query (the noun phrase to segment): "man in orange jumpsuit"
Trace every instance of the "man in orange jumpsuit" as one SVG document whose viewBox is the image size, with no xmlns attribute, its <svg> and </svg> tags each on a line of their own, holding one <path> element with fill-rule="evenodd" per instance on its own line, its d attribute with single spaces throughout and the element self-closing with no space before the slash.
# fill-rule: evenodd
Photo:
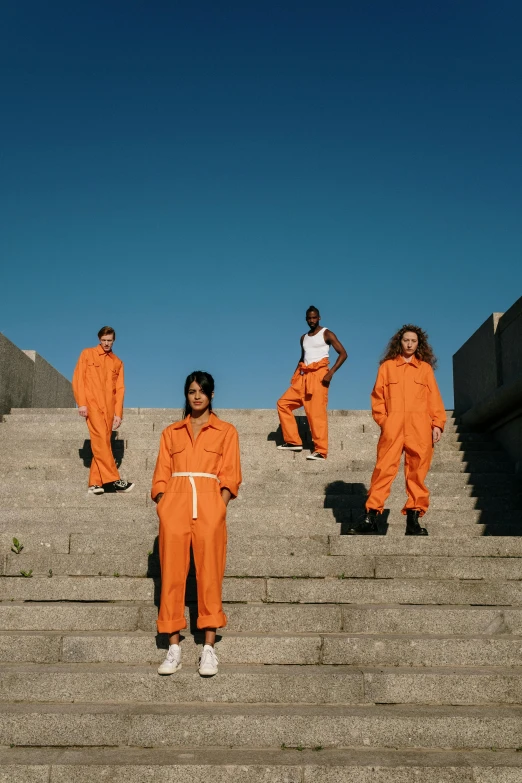
<svg viewBox="0 0 522 783">
<path fill-rule="evenodd" d="M 315 450 L 307 457 L 308 461 L 326 459 L 328 451 L 328 420 L 327 415 L 328 389 L 333 376 L 347 358 L 347 352 L 334 333 L 330 330 L 320 326 L 320 313 L 316 307 L 310 306 L 306 312 L 306 320 L 310 330 L 301 337 L 301 357 L 291 381 L 290 387 L 276 403 L 284 441 L 277 449 L 302 452 L 302 443 L 293 411 L 303 406 L 308 419 Z M 333 367 L 328 370 L 330 345 L 337 351 L 338 357 Z"/>
<path fill-rule="evenodd" d="M 366 504 L 366 518 L 350 532 L 365 534 L 378 534 L 378 518 L 389 495 L 392 483 L 397 474 L 403 451 L 407 500 L 402 512 L 407 518 L 406 535 L 428 535 L 427 530 L 420 526 L 418 519 L 426 513 L 429 505 L 429 492 L 424 482 L 431 463 L 434 444 L 439 441 L 446 421 L 446 413 L 431 364 L 419 357 L 428 356 L 435 362 L 424 332 L 419 328 L 408 325 L 398 332 L 390 342 L 400 346 L 400 354 L 384 360 L 380 366 L 371 398 L 373 418 L 382 429 L 377 449 L 377 459 Z"/>
<path fill-rule="evenodd" d="M 80 416 L 86 419 L 89 430 L 93 457 L 90 470 L 88 492 L 97 495 L 105 493 L 104 485 L 110 485 L 111 491 L 120 493 L 132 491 L 134 484 L 121 479 L 113 457 L 111 446 L 111 432 L 120 426 L 123 414 L 124 384 L 123 362 L 111 351 L 115 338 L 115 330 L 106 325 L 98 333 L 99 345 L 82 351 L 75 369 L 72 382 L 74 394 Z"/>
</svg>

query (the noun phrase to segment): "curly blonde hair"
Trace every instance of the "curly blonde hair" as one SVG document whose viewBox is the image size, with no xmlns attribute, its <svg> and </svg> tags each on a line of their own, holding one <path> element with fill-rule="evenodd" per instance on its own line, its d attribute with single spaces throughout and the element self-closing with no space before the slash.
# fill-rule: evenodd
<svg viewBox="0 0 522 783">
<path fill-rule="evenodd" d="M 412 324 L 405 324 L 393 335 L 380 362 L 382 364 L 384 361 L 398 357 L 402 354 L 402 347 L 401 342 L 403 335 L 407 332 L 412 332 L 416 334 L 418 338 L 418 346 L 415 355 L 416 358 L 427 363 L 435 370 L 437 361 L 432 348 L 428 341 L 428 335 L 424 330 L 417 326 Z"/>
</svg>

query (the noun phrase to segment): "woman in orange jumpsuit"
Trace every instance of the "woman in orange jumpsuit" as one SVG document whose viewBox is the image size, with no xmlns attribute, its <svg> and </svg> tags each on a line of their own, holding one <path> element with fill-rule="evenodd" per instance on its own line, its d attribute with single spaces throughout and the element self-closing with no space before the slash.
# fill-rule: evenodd
<svg viewBox="0 0 522 783">
<path fill-rule="evenodd" d="M 428 535 L 427 530 L 419 524 L 419 518 L 425 514 L 429 505 L 429 492 L 424 482 L 430 466 L 434 444 L 440 440 L 446 419 L 445 409 L 434 375 L 436 360 L 425 332 L 417 326 L 408 324 L 403 326 L 391 339 L 379 369 L 376 382 L 371 397 L 373 418 L 382 429 L 377 449 L 377 459 L 366 504 L 366 517 L 352 532 L 364 534 L 374 534 L 378 532 L 378 520 L 397 474 L 403 451 L 407 498 L 407 502 L 401 512 L 406 515 L 406 535 Z"/>
<path fill-rule="evenodd" d="M 205 642 L 198 672 L 203 676 L 211 676 L 217 673 L 218 661 L 214 651 L 216 628 L 226 626 L 226 619 L 222 605 L 222 583 L 225 571 L 227 538 L 226 523 L 226 508 L 230 499 L 237 496 L 241 478 L 238 434 L 234 426 L 219 419 L 212 411 L 214 380 L 208 372 L 196 371 L 188 376 L 185 383 L 185 407 L 183 419 L 167 427 L 162 433 L 151 493 L 153 499 L 158 505 L 159 525 L 159 550 L 162 582 L 160 608 L 157 624 L 158 632 L 169 634 L 169 652 L 158 670 L 159 674 L 172 674 L 181 667 L 180 630 L 186 628 L 185 611 L 185 588 L 190 562 L 191 544 L 196 568 L 198 603 L 197 627 L 205 630 Z"/>
</svg>

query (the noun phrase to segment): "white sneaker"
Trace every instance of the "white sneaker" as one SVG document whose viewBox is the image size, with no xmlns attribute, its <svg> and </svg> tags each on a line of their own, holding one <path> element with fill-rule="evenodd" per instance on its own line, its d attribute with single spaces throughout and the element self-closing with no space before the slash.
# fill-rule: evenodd
<svg viewBox="0 0 522 783">
<path fill-rule="evenodd" d="M 181 651 L 180 646 L 176 644 L 171 644 L 169 648 L 167 655 L 165 659 L 158 669 L 158 674 L 163 675 L 169 675 L 174 673 L 181 668 Z"/>
<path fill-rule="evenodd" d="M 92 485 L 88 487 L 88 494 L 90 494 L 99 495 L 104 494 L 104 490 L 103 486 L 97 485 Z"/>
<path fill-rule="evenodd" d="M 307 456 L 306 459 L 309 460 L 324 460 L 326 459 L 325 455 L 322 454 L 318 452 L 313 452 L 313 453 Z"/>
<path fill-rule="evenodd" d="M 214 648 L 210 645 L 204 645 L 204 647 L 200 658 L 199 673 L 202 676 L 213 676 L 217 674 L 218 670 L 218 659 L 215 653 Z"/>
</svg>

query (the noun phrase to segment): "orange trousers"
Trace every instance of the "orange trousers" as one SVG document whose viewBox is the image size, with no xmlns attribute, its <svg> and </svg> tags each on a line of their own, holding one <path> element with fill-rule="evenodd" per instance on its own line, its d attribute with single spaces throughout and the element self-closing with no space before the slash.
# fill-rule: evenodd
<svg viewBox="0 0 522 783">
<path fill-rule="evenodd" d="M 327 361 L 323 360 L 306 366 L 301 362 L 292 379 L 291 385 L 277 402 L 277 408 L 284 441 L 296 445 L 301 445 L 302 441 L 299 435 L 297 423 L 292 411 L 304 406 L 311 432 L 315 450 L 327 457 L 328 449 L 328 419 L 327 415 L 328 393 L 328 388 L 322 384 L 322 380 L 328 371 Z"/>
<path fill-rule="evenodd" d="M 390 493 L 392 483 L 397 474 L 403 451 L 407 501 L 401 513 L 406 514 L 407 509 L 418 509 L 424 515 L 429 506 L 429 492 L 424 482 L 430 466 L 433 453 L 433 446 L 431 420 L 427 413 L 408 413 L 407 417 L 398 412 L 389 414 L 383 425 L 377 448 L 377 459 L 366 504 L 366 509 L 375 509 L 381 512 Z"/>
<path fill-rule="evenodd" d="M 89 486 L 106 484 L 114 481 L 119 480 L 120 476 L 112 453 L 111 445 L 112 423 L 113 417 L 110 417 L 110 426 L 103 412 L 96 411 L 91 404 L 88 408 L 88 414 L 87 423 L 90 434 L 91 446 L 93 457 L 90 469 L 89 478 Z"/>
<path fill-rule="evenodd" d="M 187 627 L 184 613 L 186 581 L 190 565 L 190 550 L 191 544 L 196 570 L 198 605 L 197 625 L 199 629 L 225 627 L 227 620 L 222 604 L 222 585 L 226 563 L 227 532 L 226 527 L 226 508 L 216 480 L 207 478 L 195 478 L 197 493 L 197 518 L 193 520 L 193 496 L 189 479 L 185 477 L 171 478 L 157 509 L 160 520 L 159 531 L 159 552 L 161 568 L 161 592 L 160 609 L 157 624 L 158 632 L 171 634 Z"/>
</svg>

